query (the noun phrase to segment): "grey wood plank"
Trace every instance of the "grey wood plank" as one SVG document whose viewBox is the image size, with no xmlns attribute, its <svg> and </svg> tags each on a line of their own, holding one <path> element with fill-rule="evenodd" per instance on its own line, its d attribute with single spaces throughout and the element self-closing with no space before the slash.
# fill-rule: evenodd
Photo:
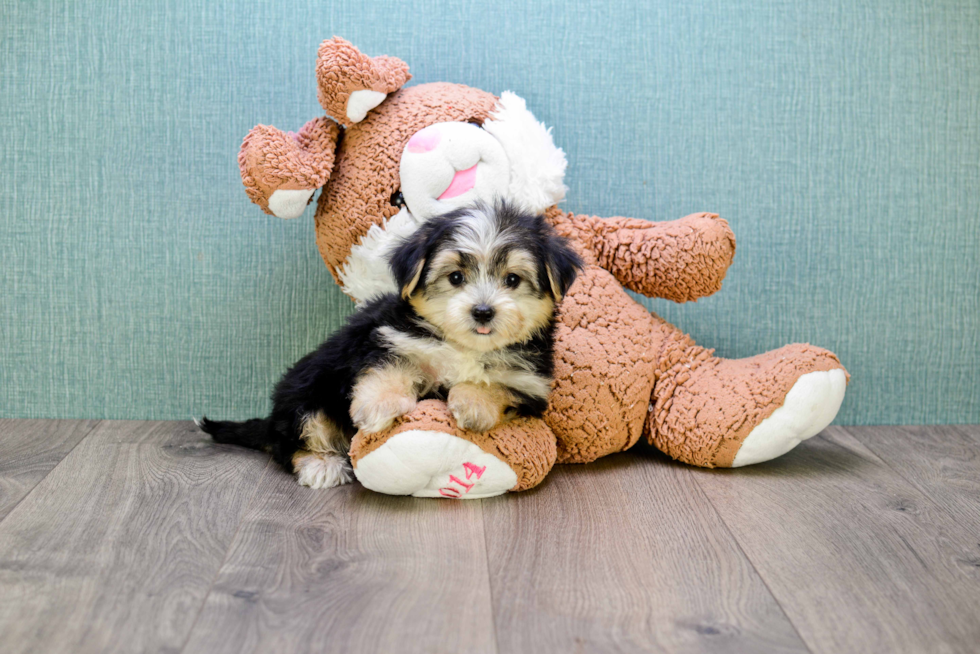
<svg viewBox="0 0 980 654">
<path fill-rule="evenodd" d="M 479 501 L 449 502 L 386 496 L 370 492 L 357 484 L 317 492 L 301 487 L 285 473 L 268 474 L 262 484 L 188 642 L 184 654 L 328 652 L 495 652 L 481 507 Z"/>
<path fill-rule="evenodd" d="M 964 527 L 972 531 L 975 537 L 980 538 L 980 441 L 970 436 L 966 428 L 951 426 L 890 426 L 886 427 L 850 427 L 843 430 L 868 448 L 907 481 L 933 500 Z M 828 431 L 828 438 L 832 439 L 842 431 Z"/>
<path fill-rule="evenodd" d="M 976 443 L 980 444 L 980 425 L 958 425 L 957 428 L 961 431 L 966 434 L 973 439 Z"/>
<path fill-rule="evenodd" d="M 671 464 L 661 454 L 646 449 L 608 457 L 586 466 L 557 466 L 541 488 L 528 492 L 483 501 L 499 652 L 769 652 L 808 651 L 800 638 L 692 478 L 691 469 Z"/>
<path fill-rule="evenodd" d="M 0 630 L 5 654 L 17 653 L 174 651 L 183 643 L 227 551 L 246 506 L 268 462 L 267 456 L 213 444 L 190 423 L 102 422 L 0 524 Z"/>
<path fill-rule="evenodd" d="M 99 423 L 94 420 L 25 420 L 5 419 L 0 421 L 0 521 L 77 445 L 79 441 Z"/>
<path fill-rule="evenodd" d="M 843 429 L 831 428 L 777 460 L 740 470 L 695 471 L 694 476 L 813 652 L 976 652 L 980 637 L 980 546 L 971 534 Z"/>
</svg>

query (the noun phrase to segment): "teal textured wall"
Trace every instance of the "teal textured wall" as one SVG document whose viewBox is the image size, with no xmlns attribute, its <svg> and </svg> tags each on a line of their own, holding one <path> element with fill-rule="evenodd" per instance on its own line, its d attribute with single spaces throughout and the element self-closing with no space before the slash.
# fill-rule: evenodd
<svg viewBox="0 0 980 654">
<path fill-rule="evenodd" d="M 0 415 L 9 417 L 184 418 L 199 413 L 240 418 L 266 410 L 268 389 L 287 364 L 320 342 L 350 310 L 316 253 L 311 211 L 289 223 L 265 215 L 246 201 L 235 159 L 242 136 L 257 122 L 294 130 L 318 113 L 313 66 L 319 41 L 341 34 L 370 54 L 392 53 L 410 63 L 416 82 L 444 80 L 521 94 L 569 155 L 569 210 L 663 220 L 706 209 L 728 218 L 738 238 L 738 253 L 720 294 L 683 307 L 657 300 L 649 305 L 723 356 L 741 357 L 797 340 L 835 349 L 854 377 L 838 421 L 846 424 L 980 422 L 980 5 L 976 1 L 718 0 L 643 3 L 422 0 L 239 3 L 207 0 L 0 2 Z"/>
</svg>

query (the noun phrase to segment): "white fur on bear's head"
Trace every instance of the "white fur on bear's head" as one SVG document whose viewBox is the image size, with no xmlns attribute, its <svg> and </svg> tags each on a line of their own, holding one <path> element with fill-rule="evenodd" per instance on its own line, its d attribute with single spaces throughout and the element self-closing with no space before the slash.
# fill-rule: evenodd
<svg viewBox="0 0 980 654">
<path fill-rule="evenodd" d="M 565 194 L 564 175 L 567 164 L 564 152 L 554 144 L 550 131 L 532 115 L 522 98 L 509 91 L 501 95 L 489 117 L 479 126 L 466 122 L 446 122 L 429 125 L 413 134 L 403 149 L 400 164 L 400 186 L 406 205 L 398 214 L 371 228 L 352 249 L 337 273 L 344 291 L 360 304 L 383 293 L 397 291 L 388 270 L 386 256 L 393 246 L 428 218 L 479 200 L 491 202 L 497 198 L 503 198 L 532 212 L 541 212 L 562 200 Z"/>
<path fill-rule="evenodd" d="M 550 128 L 539 122 L 527 108 L 525 100 L 510 91 L 504 91 L 501 96 L 490 119 L 483 124 L 483 128 L 498 140 L 503 147 L 510 163 L 510 184 L 506 196 L 513 202 L 518 203 L 533 212 L 541 212 L 564 199 L 567 188 L 564 183 L 564 176 L 567 165 L 565 152 L 554 144 Z"/>
</svg>

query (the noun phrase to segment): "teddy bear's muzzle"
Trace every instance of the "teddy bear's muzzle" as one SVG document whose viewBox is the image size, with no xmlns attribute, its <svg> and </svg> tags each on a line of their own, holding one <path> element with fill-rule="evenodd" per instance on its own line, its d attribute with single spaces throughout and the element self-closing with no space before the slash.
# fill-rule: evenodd
<svg viewBox="0 0 980 654">
<path fill-rule="evenodd" d="M 402 154 L 400 165 L 401 190 L 406 204 L 415 218 L 420 221 L 480 200 L 491 202 L 496 198 L 505 198 L 510 180 L 510 165 L 503 147 L 493 136 L 478 126 L 462 122 L 436 123 L 419 131 L 409 140 Z"/>
</svg>

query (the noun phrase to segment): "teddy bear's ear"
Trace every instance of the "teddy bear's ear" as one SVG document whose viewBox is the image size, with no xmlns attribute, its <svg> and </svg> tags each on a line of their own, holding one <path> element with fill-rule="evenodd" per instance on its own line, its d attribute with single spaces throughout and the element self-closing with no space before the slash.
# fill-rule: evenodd
<svg viewBox="0 0 980 654">
<path fill-rule="evenodd" d="M 363 54 L 347 41 L 337 36 L 323 42 L 318 50 L 317 73 L 319 102 L 326 112 L 346 128 L 364 119 L 368 111 L 379 105 L 389 93 L 396 91 L 411 78 L 407 64 L 396 58 L 385 56 L 369 57 Z"/>
</svg>

